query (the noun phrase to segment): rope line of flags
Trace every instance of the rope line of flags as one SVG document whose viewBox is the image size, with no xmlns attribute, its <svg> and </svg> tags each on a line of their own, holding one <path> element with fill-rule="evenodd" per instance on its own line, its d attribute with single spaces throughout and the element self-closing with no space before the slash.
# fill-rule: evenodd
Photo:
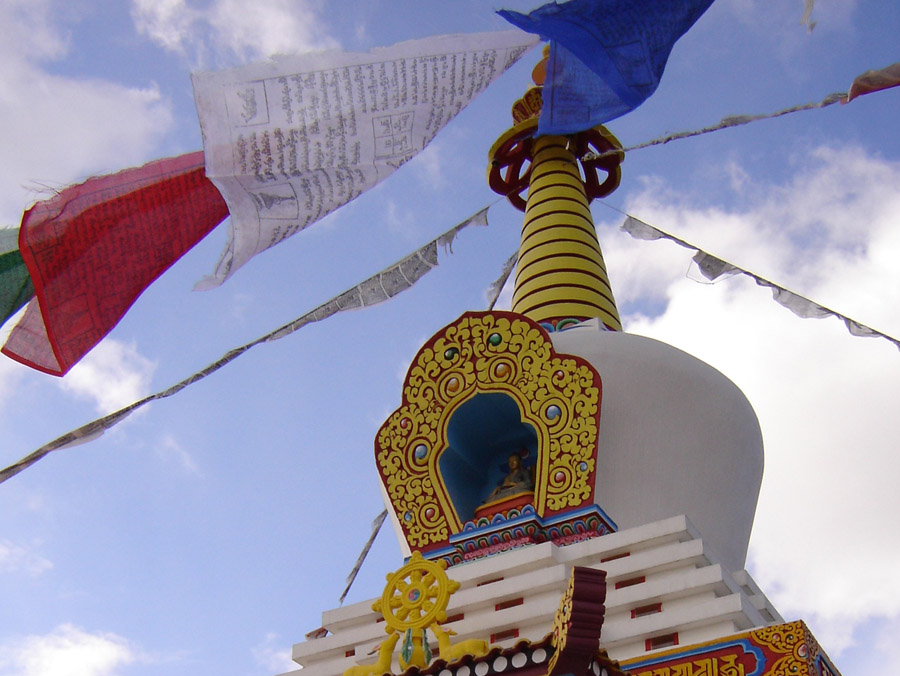
<svg viewBox="0 0 900 676">
<path fill-rule="evenodd" d="M 877 337 L 887 340 L 900 350 L 900 340 L 870 327 L 771 281 L 703 250 L 692 244 L 630 215 L 626 214 L 625 220 L 619 228 L 636 239 L 649 241 L 661 239 L 666 239 L 695 252 L 692 259 L 697 265 L 703 277 L 712 282 L 738 274 L 744 275 L 754 280 L 759 286 L 771 289 L 773 298 L 777 303 L 790 310 L 800 318 L 815 318 L 836 317 L 842 321 L 851 335 L 859 337 Z"/>
</svg>

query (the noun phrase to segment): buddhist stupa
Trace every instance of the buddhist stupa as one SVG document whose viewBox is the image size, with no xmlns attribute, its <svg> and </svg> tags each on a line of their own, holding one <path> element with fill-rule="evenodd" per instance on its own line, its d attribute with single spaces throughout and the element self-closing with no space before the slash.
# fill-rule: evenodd
<svg viewBox="0 0 900 676">
<path fill-rule="evenodd" d="M 468 312 L 444 327 L 422 346 L 409 368 L 396 407 L 375 438 L 375 462 L 388 512 L 405 558 L 372 600 L 323 612 L 322 629 L 292 647 L 304 676 L 376 676 L 407 671 L 442 676 L 535 675 L 752 676 L 838 673 L 802 621 L 785 622 L 744 568 L 763 469 L 763 441 L 753 408 L 736 384 L 706 363 L 665 343 L 624 332 L 588 204 L 616 189 L 624 156 L 616 138 L 603 127 L 567 136 L 535 136 L 541 101 L 542 63 L 534 72 L 535 85 L 513 107 L 514 126 L 489 150 L 488 183 L 525 212 L 511 311 Z"/>
</svg>

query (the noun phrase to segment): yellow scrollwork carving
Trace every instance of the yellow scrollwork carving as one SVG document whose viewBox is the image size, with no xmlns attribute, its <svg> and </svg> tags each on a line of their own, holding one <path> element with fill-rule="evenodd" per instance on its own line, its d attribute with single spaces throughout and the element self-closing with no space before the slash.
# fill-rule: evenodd
<svg viewBox="0 0 900 676">
<path fill-rule="evenodd" d="M 808 661 L 805 654 L 806 650 L 806 643 L 803 623 L 799 621 L 755 630 L 752 635 L 756 641 L 770 648 L 773 652 L 784 655 L 773 664 L 768 673 L 772 676 L 809 676 L 810 672 Z"/>
<path fill-rule="evenodd" d="M 419 548 L 443 541 L 461 529 L 461 523 L 444 486 L 437 461 L 447 444 L 447 426 L 456 407 L 480 392 L 503 392 L 515 399 L 523 417 L 538 433 L 538 463 L 536 468 L 534 505 L 538 514 L 580 506 L 592 495 L 600 397 L 599 376 L 585 361 L 556 354 L 546 334 L 536 323 L 509 312 L 467 313 L 441 331 L 421 349 L 405 378 L 403 404 L 388 418 L 378 433 L 375 456 L 388 494 L 411 547 Z"/>
<path fill-rule="evenodd" d="M 768 647 L 774 652 L 783 654 L 792 653 L 797 646 L 804 641 L 803 626 L 801 622 L 796 621 L 779 625 L 757 629 L 752 632 L 753 638 L 758 642 Z"/>
<path fill-rule="evenodd" d="M 554 618 L 551 641 L 554 651 L 548 663 L 548 674 L 553 672 L 556 663 L 566 646 L 568 631 L 568 626 L 571 619 L 575 582 L 575 578 L 573 574 L 570 578 L 566 591 L 561 598 L 559 606 Z"/>
</svg>

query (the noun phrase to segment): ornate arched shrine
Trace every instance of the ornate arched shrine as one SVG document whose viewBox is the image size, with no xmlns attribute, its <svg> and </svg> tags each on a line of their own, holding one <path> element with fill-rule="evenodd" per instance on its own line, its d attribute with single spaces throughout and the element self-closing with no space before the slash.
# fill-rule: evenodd
<svg viewBox="0 0 900 676">
<path fill-rule="evenodd" d="M 599 374 L 584 358 L 556 353 L 544 328 L 518 313 L 498 312 L 468 312 L 433 336 L 419 351 L 404 380 L 402 402 L 381 427 L 375 443 L 376 463 L 388 501 L 410 550 L 419 550 L 430 559 L 445 558 L 452 564 L 523 545 L 551 540 L 560 543 L 585 539 L 615 530 L 615 526 L 595 502 L 594 494 L 602 386 Z"/>
</svg>

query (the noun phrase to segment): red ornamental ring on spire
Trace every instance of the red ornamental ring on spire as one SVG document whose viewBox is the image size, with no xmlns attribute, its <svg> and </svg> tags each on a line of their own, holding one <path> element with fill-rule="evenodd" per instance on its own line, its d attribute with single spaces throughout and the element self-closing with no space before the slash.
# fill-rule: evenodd
<svg viewBox="0 0 900 676">
<path fill-rule="evenodd" d="M 537 126 L 537 119 L 528 119 L 516 125 L 501 136 L 492 147 L 489 153 L 488 182 L 493 191 L 506 197 L 512 205 L 521 211 L 525 210 L 526 203 L 522 195 L 529 187 L 533 149 L 533 139 Z"/>
<path fill-rule="evenodd" d="M 529 186 L 533 156 L 533 140 L 537 127 L 537 119 L 529 119 L 518 124 L 503 134 L 495 143 L 489 152 L 488 182 L 492 190 L 506 197 L 513 206 L 524 212 L 526 207 L 525 194 Z M 620 165 L 624 158 L 624 152 L 620 143 L 605 127 L 599 126 L 592 129 L 569 136 L 569 147 L 579 160 L 584 176 L 585 192 L 589 201 L 607 196 L 618 187 L 621 177 Z M 590 154 L 592 159 L 581 159 Z"/>
<path fill-rule="evenodd" d="M 589 201 L 609 195 L 618 187 L 621 179 L 621 163 L 624 159 L 624 152 L 617 138 L 604 127 L 599 126 L 575 135 L 573 151 L 580 162 L 584 175 L 586 195 Z M 604 179 L 601 183 L 599 171 L 604 171 Z M 589 153 L 593 155 L 593 159 L 583 159 Z"/>
</svg>

